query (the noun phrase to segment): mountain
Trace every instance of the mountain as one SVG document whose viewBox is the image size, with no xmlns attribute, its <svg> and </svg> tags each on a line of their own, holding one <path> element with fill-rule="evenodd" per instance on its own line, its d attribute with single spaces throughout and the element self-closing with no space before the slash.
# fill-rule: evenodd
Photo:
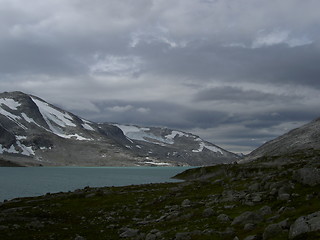
<svg viewBox="0 0 320 240">
<path fill-rule="evenodd" d="M 249 154 L 245 159 L 250 160 L 257 159 L 263 157 L 281 156 L 299 154 L 306 154 L 310 155 L 320 151 L 320 118 L 319 118 L 305 125 L 295 129 L 277 138 L 266 143 Z"/>
<path fill-rule="evenodd" d="M 202 139 L 196 135 L 166 128 L 125 125 L 106 123 L 96 123 L 81 118 L 67 111 L 61 109 L 37 97 L 20 92 L 5 92 L 0 94 L 0 158 L 0 162 L 10 162 L 16 164 L 28 166 L 118 166 L 172 166 L 187 165 L 196 166 L 232 162 L 240 158 L 238 156 Z"/>
</svg>

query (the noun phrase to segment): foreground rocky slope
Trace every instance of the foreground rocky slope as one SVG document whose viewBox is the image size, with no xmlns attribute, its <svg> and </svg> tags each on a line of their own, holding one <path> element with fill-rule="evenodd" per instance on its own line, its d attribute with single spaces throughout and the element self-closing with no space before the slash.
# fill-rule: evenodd
<svg viewBox="0 0 320 240">
<path fill-rule="evenodd" d="M 70 239 L 74 240 L 95 239 L 135 239 L 148 240 L 173 239 L 177 240 L 200 239 L 228 239 L 233 240 L 266 239 L 320 239 L 320 233 L 320 151 L 312 151 L 307 156 L 304 152 L 284 157 L 265 157 L 250 163 L 240 164 L 220 165 L 189 170 L 175 177 L 188 181 L 177 183 L 153 184 L 137 186 L 101 188 L 87 188 L 73 192 L 52 194 L 41 197 L 18 199 L 2 203 L 0 207 L 0 231 L 1 239 Z"/>
<path fill-rule="evenodd" d="M 192 134 L 165 128 L 130 126 L 106 123 L 98 124 L 81 118 L 48 103 L 38 97 L 18 92 L 5 92 L 0 95 L 0 156 L 4 159 L 18 165 L 33 166 L 67 166 L 71 165 L 82 166 L 111 166 L 176 165 L 192 165 L 197 166 L 234 161 L 238 159 L 237 155 L 229 152 Z"/>
</svg>

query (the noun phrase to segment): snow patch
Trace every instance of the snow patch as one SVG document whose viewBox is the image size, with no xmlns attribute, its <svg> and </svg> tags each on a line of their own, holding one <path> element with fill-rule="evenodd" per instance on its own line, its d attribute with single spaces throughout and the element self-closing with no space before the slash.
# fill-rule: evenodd
<svg viewBox="0 0 320 240">
<path fill-rule="evenodd" d="M 133 134 L 137 133 L 137 137 L 139 137 L 138 135 L 142 133 L 140 132 L 148 131 L 151 129 L 149 128 L 140 128 L 135 126 L 127 125 L 114 124 L 114 126 L 116 126 L 122 130 L 124 134 L 124 135 L 130 137 L 127 135 L 135 135 Z M 132 137 L 131 137 L 129 138 L 136 139 Z M 136 140 L 138 140 L 137 138 Z"/>
<path fill-rule="evenodd" d="M 32 99 L 38 107 L 41 114 L 49 127 L 51 132 L 63 138 L 69 139 L 73 139 L 83 141 L 89 141 L 94 139 L 92 139 L 83 137 L 78 134 L 66 134 L 63 129 L 63 128 L 68 126 L 75 127 L 77 126 L 71 121 L 73 120 L 72 116 L 65 112 L 61 111 L 58 110 L 54 108 L 47 103 L 42 101 L 35 98 L 32 98 Z M 89 130 L 95 130 L 88 124 L 89 122 L 88 121 L 84 120 L 83 119 L 84 122 L 83 127 Z"/>
<path fill-rule="evenodd" d="M 21 104 L 13 99 L 5 98 L 1 98 L 0 101 L 0 105 L 5 105 L 9 108 L 13 110 L 17 110 L 17 106 L 18 108 Z"/>
<path fill-rule="evenodd" d="M 14 145 L 11 145 L 9 149 L 6 151 L 9 153 L 20 153 L 15 149 Z"/>
<path fill-rule="evenodd" d="M 72 122 L 73 118 L 67 113 L 60 111 L 52 107 L 47 103 L 34 98 L 32 98 L 32 99 L 38 107 L 40 112 L 52 131 L 56 131 L 55 130 L 51 123 L 52 122 L 61 127 L 71 126 L 72 127 L 76 127 L 76 125 Z"/>
<path fill-rule="evenodd" d="M 95 130 L 91 125 L 90 127 L 91 122 L 84 119 L 81 119 L 83 123 L 82 126 L 84 128 L 87 130 L 91 131 L 95 131 Z"/>
<path fill-rule="evenodd" d="M 15 122 L 18 120 L 21 120 L 21 117 L 15 115 L 1 108 L 0 109 L 0 114 L 1 114 L 5 116 Z"/>
<path fill-rule="evenodd" d="M 82 123 L 82 127 L 87 130 L 91 131 L 95 131 L 88 123 L 84 123 L 83 125 Z"/>
<path fill-rule="evenodd" d="M 28 156 L 35 155 L 35 153 L 32 148 L 33 147 L 28 147 L 24 145 L 19 141 L 17 141 L 17 145 L 21 148 L 22 151 L 21 154 L 24 155 Z"/>
<path fill-rule="evenodd" d="M 160 162 L 146 161 L 147 162 L 143 162 L 145 163 L 154 165 L 159 166 L 171 166 L 171 164 L 170 163 Z"/>
<path fill-rule="evenodd" d="M 38 125 L 33 118 L 28 117 L 25 113 L 21 113 L 21 114 L 25 121 L 27 121 L 29 123 L 33 123 L 37 125 Z"/>
<path fill-rule="evenodd" d="M 180 137 L 184 136 L 189 137 L 189 135 L 185 133 L 178 131 L 172 131 L 171 134 L 165 136 L 166 139 L 173 141 L 176 136 L 178 135 L 178 137 Z"/>
<path fill-rule="evenodd" d="M 113 125 L 121 129 L 126 137 L 131 139 L 148 142 L 150 143 L 157 144 L 163 146 L 165 146 L 165 144 L 173 144 L 173 141 L 170 139 L 164 138 L 157 136 L 150 132 L 150 128 L 146 128 L 129 125 L 125 125 L 115 124 Z"/>
<path fill-rule="evenodd" d="M 22 136 L 16 135 L 16 137 L 15 135 L 16 139 L 21 140 L 23 140 L 27 138 L 26 136 Z"/>
<path fill-rule="evenodd" d="M 86 138 L 77 134 L 71 134 L 69 135 L 61 133 L 57 133 L 55 134 L 63 138 L 69 139 L 73 139 L 81 141 L 89 141 L 94 140 L 90 138 Z"/>
<path fill-rule="evenodd" d="M 223 151 L 217 147 L 210 145 L 204 142 L 202 139 L 198 138 L 195 140 L 199 142 L 199 148 L 195 150 L 192 150 L 192 152 L 202 152 L 204 149 L 205 148 L 213 152 L 218 153 L 218 152 L 222 154 L 223 154 Z"/>
<path fill-rule="evenodd" d="M 27 156 L 35 155 L 35 154 L 34 150 L 30 147 L 26 146 L 19 141 L 16 142 L 17 147 L 19 147 L 21 151 L 18 151 L 14 145 L 11 145 L 10 148 L 4 148 L 0 143 L 0 152 L 1 154 L 6 153 L 21 154 Z"/>
<path fill-rule="evenodd" d="M 5 116 L 12 121 L 22 128 L 25 129 L 27 129 L 27 127 L 26 127 L 18 121 L 22 119 L 21 118 L 20 116 L 17 116 L 7 111 L 2 108 L 0 108 L 0 114 L 4 115 Z"/>
</svg>

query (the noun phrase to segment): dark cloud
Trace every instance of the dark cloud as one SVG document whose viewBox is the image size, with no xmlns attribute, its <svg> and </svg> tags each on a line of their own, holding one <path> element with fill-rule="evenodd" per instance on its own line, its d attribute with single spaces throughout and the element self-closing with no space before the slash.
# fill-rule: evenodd
<svg viewBox="0 0 320 240">
<path fill-rule="evenodd" d="M 236 87 L 227 86 L 225 87 L 218 87 L 201 91 L 195 95 L 195 100 L 200 101 L 223 101 L 248 102 L 253 101 L 271 102 L 288 101 L 293 100 L 297 96 L 288 96 L 278 95 L 270 93 L 265 93 L 261 91 L 253 90 L 246 90 Z"/>
<path fill-rule="evenodd" d="M 319 1 L 282 0 L 262 1 L 257 5 L 255 0 L 206 0 L 202 1 L 186 0 L 169 1 L 139 0 L 50 0 L 44 1 L 1 0 L 0 5 L 0 87 L 3 91 L 20 90 L 37 95 L 90 120 L 148 125 L 166 126 L 194 132 L 211 141 L 221 144 L 230 150 L 247 152 L 262 143 L 320 115 L 319 111 L 320 41 Z"/>
</svg>

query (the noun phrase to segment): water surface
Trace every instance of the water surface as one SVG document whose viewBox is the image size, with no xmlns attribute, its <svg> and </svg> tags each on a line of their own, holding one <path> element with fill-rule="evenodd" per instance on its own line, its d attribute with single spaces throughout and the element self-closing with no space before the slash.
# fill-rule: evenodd
<svg viewBox="0 0 320 240">
<path fill-rule="evenodd" d="M 64 192 L 71 191 L 88 186 L 92 187 L 115 186 L 122 186 L 136 184 L 156 183 L 165 182 L 173 182 L 178 180 L 170 179 L 173 176 L 191 167 L 41 167 L 19 168 L 0 167 L 0 201 L 6 200 L 19 197 L 25 197 L 42 195 L 47 193 Z"/>
</svg>

